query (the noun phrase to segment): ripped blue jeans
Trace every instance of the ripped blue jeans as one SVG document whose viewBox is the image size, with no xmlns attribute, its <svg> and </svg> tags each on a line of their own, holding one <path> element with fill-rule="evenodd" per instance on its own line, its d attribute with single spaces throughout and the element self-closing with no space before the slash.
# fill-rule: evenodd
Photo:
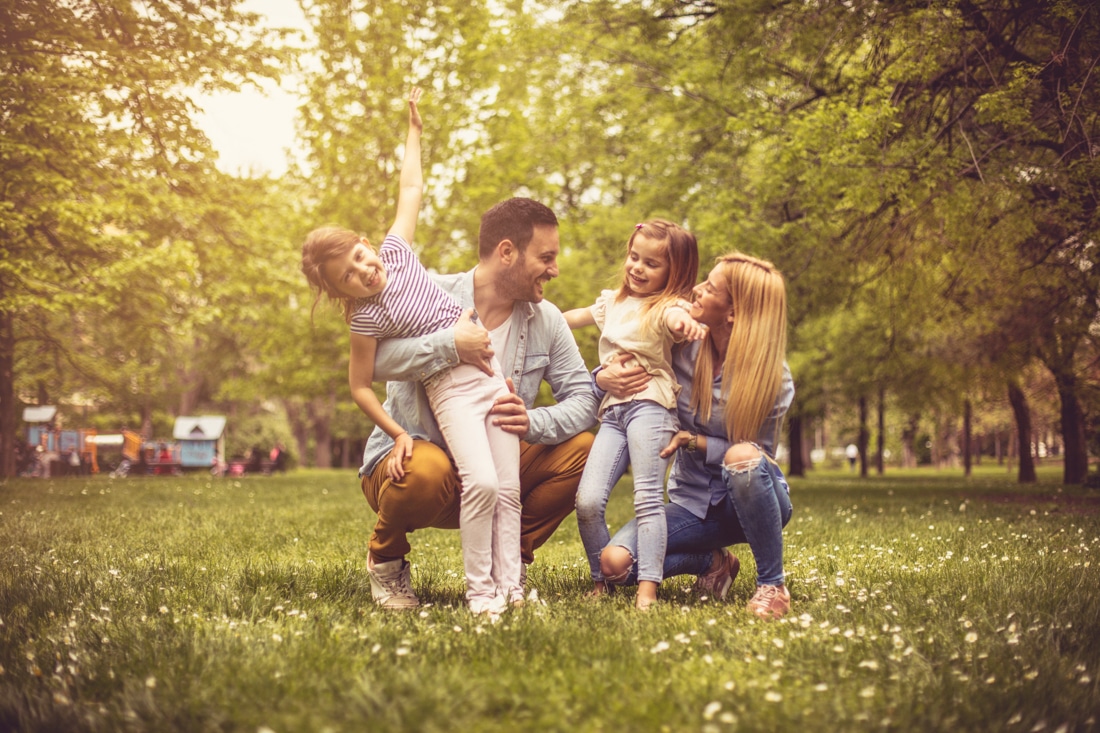
<svg viewBox="0 0 1100 733">
<path fill-rule="evenodd" d="M 666 578 L 677 575 L 702 575 L 706 573 L 713 558 L 713 550 L 747 542 L 753 554 L 758 568 L 757 585 L 778 585 L 784 583 L 782 531 L 791 518 L 793 511 L 787 482 L 781 468 L 762 456 L 741 466 L 724 466 L 722 474 L 729 491 L 720 501 L 709 506 L 706 516 L 699 518 L 678 504 L 671 503 L 664 506 L 668 537 L 663 571 Z M 635 520 L 631 520 L 611 538 L 610 544 L 624 547 L 636 560 L 628 576 L 615 580 L 616 584 L 631 585 L 637 583 L 637 529 Z"/>
</svg>

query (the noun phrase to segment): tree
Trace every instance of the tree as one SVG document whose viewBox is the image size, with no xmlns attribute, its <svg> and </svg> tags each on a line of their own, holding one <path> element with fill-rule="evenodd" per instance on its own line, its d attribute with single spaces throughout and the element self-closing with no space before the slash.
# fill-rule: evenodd
<svg viewBox="0 0 1100 733">
<path fill-rule="evenodd" d="M 274 76 L 285 51 L 278 51 L 277 34 L 255 32 L 256 16 L 239 11 L 233 0 L 208 7 L 177 0 L 137 4 L 127 0 L 62 3 L 16 0 L 0 7 L 0 162 L 4 183 L 0 197 L 0 239 L 4 254 L 0 269 L 0 422 L 0 475 L 11 475 L 16 408 L 21 393 L 37 378 L 61 385 L 67 374 L 79 374 L 77 382 L 96 385 L 102 376 L 86 371 L 79 355 L 100 331 L 113 327 L 101 320 L 111 292 L 124 292 L 142 309 L 118 312 L 122 332 L 153 337 L 169 304 L 157 292 L 186 256 L 174 249 L 173 233 L 192 210 L 217 197 L 209 182 L 214 176 L 210 144 L 192 122 L 194 89 L 234 88 L 249 80 Z M 147 372 L 135 353 L 111 367 Z"/>
</svg>

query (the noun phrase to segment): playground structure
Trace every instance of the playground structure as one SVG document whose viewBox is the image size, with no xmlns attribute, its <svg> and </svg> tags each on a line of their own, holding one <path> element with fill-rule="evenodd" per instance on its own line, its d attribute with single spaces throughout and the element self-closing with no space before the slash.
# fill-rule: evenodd
<svg viewBox="0 0 1100 733">
<path fill-rule="evenodd" d="M 23 418 L 26 425 L 26 441 L 30 454 L 25 458 L 21 474 L 28 476 L 52 477 L 79 474 L 95 474 L 100 472 L 100 449 L 120 451 L 118 465 L 110 472 L 113 477 L 130 475 L 135 472 L 151 475 L 177 475 L 188 469 L 204 469 L 218 475 L 226 474 L 228 467 L 225 460 L 225 434 L 226 418 L 222 416 L 190 416 L 176 418 L 172 440 L 144 440 L 139 433 L 126 429 L 117 434 L 99 434 L 95 429 L 61 429 L 57 427 L 57 408 L 53 406 L 37 406 L 24 408 Z"/>
<path fill-rule="evenodd" d="M 56 407 L 50 406 L 24 408 L 23 418 L 27 425 L 26 442 L 34 457 L 29 468 L 37 475 L 48 477 L 76 473 L 95 473 L 99 471 L 96 437 L 98 432 L 93 429 L 60 430 L 56 426 Z"/>
</svg>

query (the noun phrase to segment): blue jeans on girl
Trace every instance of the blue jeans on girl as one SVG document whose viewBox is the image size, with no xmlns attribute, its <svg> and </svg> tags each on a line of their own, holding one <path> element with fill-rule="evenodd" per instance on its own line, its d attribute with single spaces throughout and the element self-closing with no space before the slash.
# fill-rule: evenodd
<svg viewBox="0 0 1100 733">
<path fill-rule="evenodd" d="M 661 583 L 667 536 L 664 511 L 664 483 L 668 462 L 659 455 L 677 430 L 677 421 L 672 412 L 651 400 L 612 405 L 605 411 L 578 489 L 576 508 L 579 528 L 594 583 L 604 580 L 600 568 L 600 554 L 610 539 L 605 512 L 610 493 L 629 465 L 633 472 L 635 517 L 630 524 L 635 528 L 632 554 L 635 559 L 637 579 Z"/>
</svg>

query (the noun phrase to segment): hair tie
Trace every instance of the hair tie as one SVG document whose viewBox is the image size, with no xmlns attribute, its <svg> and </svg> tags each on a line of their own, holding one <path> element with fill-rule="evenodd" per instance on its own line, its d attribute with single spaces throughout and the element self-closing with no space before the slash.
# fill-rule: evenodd
<svg viewBox="0 0 1100 733">
<path fill-rule="evenodd" d="M 635 225 L 635 228 L 636 230 L 640 230 L 643 226 L 643 224 L 641 223 L 639 223 Z"/>
</svg>

